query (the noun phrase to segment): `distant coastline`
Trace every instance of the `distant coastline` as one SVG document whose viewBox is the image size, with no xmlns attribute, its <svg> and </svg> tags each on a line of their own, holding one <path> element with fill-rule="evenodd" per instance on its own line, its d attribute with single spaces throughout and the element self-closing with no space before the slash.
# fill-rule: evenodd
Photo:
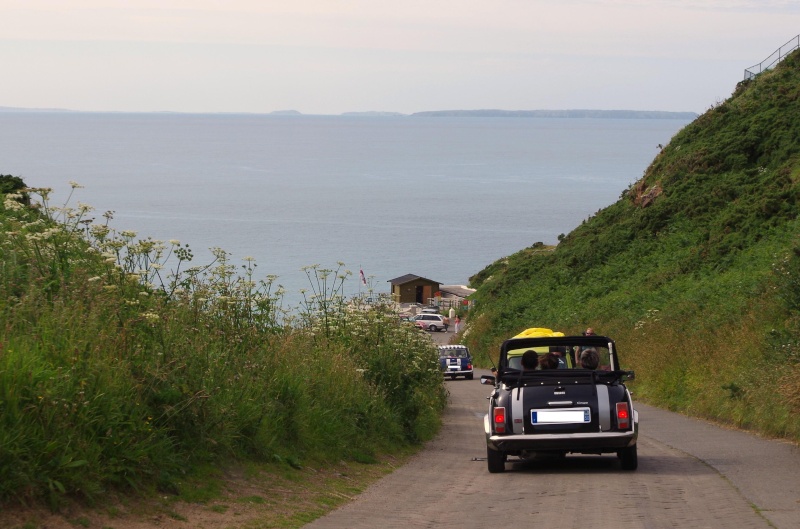
<svg viewBox="0 0 800 529">
<path fill-rule="evenodd" d="M 698 117 L 697 113 L 689 112 L 647 111 L 625 110 L 597 110 L 585 109 L 563 110 L 513 110 L 484 109 L 480 110 L 451 110 L 418 112 L 410 115 L 414 117 L 503 117 L 526 118 L 581 118 L 604 119 L 675 119 L 692 120 Z"/>
<path fill-rule="evenodd" d="M 633 119 L 669 119 L 694 120 L 699 114 L 692 112 L 650 111 L 628 110 L 604 110 L 582 109 L 556 110 L 518 110 L 478 109 L 476 110 L 449 110 L 427 111 L 405 114 L 397 112 L 383 111 L 377 111 L 345 112 L 337 115 L 351 117 L 470 117 L 535 118 Z M 137 112 L 105 111 L 79 111 L 57 108 L 29 108 L 0 106 L 0 113 L 21 113 L 25 112 L 38 113 L 97 113 L 160 114 L 164 113 L 177 114 L 204 114 L 195 112 L 173 112 L 169 111 Z M 280 110 L 267 113 L 229 112 L 210 112 L 205 114 L 243 114 L 283 116 L 310 116 L 323 114 L 304 114 L 296 110 Z"/>
</svg>

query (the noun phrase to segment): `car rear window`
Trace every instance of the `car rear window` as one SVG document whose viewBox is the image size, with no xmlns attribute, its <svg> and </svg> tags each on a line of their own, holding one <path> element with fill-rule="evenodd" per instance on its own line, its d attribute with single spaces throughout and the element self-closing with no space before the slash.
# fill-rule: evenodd
<svg viewBox="0 0 800 529">
<path fill-rule="evenodd" d="M 439 357 L 454 357 L 465 358 L 469 356 L 467 348 L 460 347 L 462 348 L 439 348 Z"/>
</svg>

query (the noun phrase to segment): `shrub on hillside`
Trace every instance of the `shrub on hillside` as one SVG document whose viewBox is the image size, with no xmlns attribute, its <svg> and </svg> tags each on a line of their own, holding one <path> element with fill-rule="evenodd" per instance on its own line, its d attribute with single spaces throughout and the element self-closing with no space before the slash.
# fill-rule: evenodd
<svg viewBox="0 0 800 529">
<path fill-rule="evenodd" d="M 800 337 L 795 243 L 800 209 L 800 54 L 797 50 L 771 70 L 738 87 L 731 99 L 717 105 L 678 132 L 653 161 L 642 178 L 621 194 L 620 200 L 597 213 L 563 238 L 550 256 L 533 255 L 523 250 L 488 267 L 469 280 L 477 289 L 471 321 L 481 321 L 483 334 L 468 333 L 466 340 L 478 356 L 528 326 L 546 326 L 566 332 L 577 332 L 589 325 L 616 338 L 632 367 L 643 367 L 637 374 L 637 394 L 675 409 L 688 410 L 777 435 L 800 438 L 800 418 L 792 407 L 798 362 L 787 360 L 784 351 Z M 781 380 L 782 400 L 770 396 L 771 381 Z M 686 347 L 698 352 L 687 366 Z M 646 319 L 658 310 L 659 322 Z M 775 343 L 773 331 L 784 338 Z"/>
</svg>

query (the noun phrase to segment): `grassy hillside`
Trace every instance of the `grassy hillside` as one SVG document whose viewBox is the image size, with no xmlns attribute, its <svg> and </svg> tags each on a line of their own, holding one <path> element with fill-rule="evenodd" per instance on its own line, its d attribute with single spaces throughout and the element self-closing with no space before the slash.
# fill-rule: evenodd
<svg viewBox="0 0 800 529">
<path fill-rule="evenodd" d="M 728 100 L 713 107 L 674 136 L 653 161 L 641 179 L 622 193 L 618 201 L 593 215 L 551 249 L 538 244 L 492 264 L 471 279 L 476 303 L 466 341 L 481 356 L 494 353 L 501 342 L 524 328 L 543 326 L 577 334 L 587 326 L 617 339 L 625 367 L 637 369 L 636 396 L 675 409 L 759 430 L 772 435 L 800 439 L 800 228 L 798 201 L 800 170 L 800 55 L 796 52 L 772 70 L 739 85 Z"/>
<path fill-rule="evenodd" d="M 56 507 L 63 497 L 95 499 L 110 491 L 139 490 L 181 495 L 183 481 L 197 470 L 227 462 L 256 462 L 295 467 L 346 460 L 370 463 L 378 453 L 417 444 L 435 434 L 447 398 L 432 341 L 409 326 L 401 325 L 388 308 L 347 306 L 340 297 L 345 270 L 308 269 L 311 292 L 304 313 L 292 320 L 284 316 L 270 278 L 257 279 L 253 262 L 234 267 L 223 250 L 217 250 L 215 263 L 191 267 L 192 253 L 188 245 L 137 238 L 135 233 L 111 229 L 108 214 L 96 220 L 87 205 L 53 207 L 46 189 L 28 190 L 19 177 L 0 176 L 0 497 L 0 504 L 44 499 Z"/>
</svg>

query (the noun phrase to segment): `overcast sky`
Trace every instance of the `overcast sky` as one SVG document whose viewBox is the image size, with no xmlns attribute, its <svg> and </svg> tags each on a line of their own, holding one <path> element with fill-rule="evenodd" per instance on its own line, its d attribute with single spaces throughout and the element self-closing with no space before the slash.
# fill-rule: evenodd
<svg viewBox="0 0 800 529">
<path fill-rule="evenodd" d="M 0 106 L 120 111 L 263 112 L 292 109 L 308 114 L 336 114 L 349 111 L 392 111 L 405 113 L 446 109 L 621 109 L 701 112 L 730 96 L 746 68 L 758 63 L 800 32 L 800 3 L 796 0 L 132 0 L 0 0 Z"/>
</svg>

